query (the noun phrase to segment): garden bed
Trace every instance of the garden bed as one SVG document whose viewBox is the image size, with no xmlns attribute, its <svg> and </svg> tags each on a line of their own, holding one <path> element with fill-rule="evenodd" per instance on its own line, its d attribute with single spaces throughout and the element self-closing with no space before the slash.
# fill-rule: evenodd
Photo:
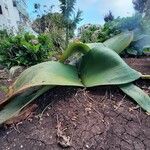
<svg viewBox="0 0 150 150">
<path fill-rule="evenodd" d="M 75 150 L 83 149 L 98 150 L 146 150 L 150 150 L 150 116 L 146 114 L 142 109 L 136 107 L 137 105 L 129 98 L 122 93 L 117 87 L 103 86 L 99 87 L 86 89 L 65 87 L 58 87 L 47 92 L 36 101 L 36 105 L 40 106 L 24 120 L 9 128 L 1 127 L 0 132 L 0 149 L 4 150 L 8 149 L 13 150 L 18 150 L 22 149 L 27 150 L 43 150 L 41 149 L 50 150 L 58 150 L 68 146 L 68 149 Z M 134 59 L 134 58 L 124 59 L 131 67 L 145 74 L 150 74 L 150 58 Z M 145 80 L 138 80 L 135 84 L 142 88 L 145 92 L 150 93 L 149 81 Z M 1 81 L 1 85 L 6 86 L 10 84 L 10 81 L 6 80 L 4 75 Z M 0 92 L 1 100 L 5 97 L 5 92 Z"/>
</svg>

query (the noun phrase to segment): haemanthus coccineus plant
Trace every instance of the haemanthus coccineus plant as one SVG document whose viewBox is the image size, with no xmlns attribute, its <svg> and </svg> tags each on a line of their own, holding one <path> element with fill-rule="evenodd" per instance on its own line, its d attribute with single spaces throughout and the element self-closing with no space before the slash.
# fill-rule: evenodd
<svg viewBox="0 0 150 150">
<path fill-rule="evenodd" d="M 99 43 L 85 44 L 78 42 L 71 43 L 60 59 L 59 62 L 53 61 L 44 62 L 29 68 L 22 73 L 11 87 L 7 99 L 3 101 L 0 105 L 0 124 L 4 123 L 9 119 L 15 117 L 20 113 L 22 109 L 38 97 L 50 89 L 56 86 L 66 86 L 91 87 L 105 85 L 116 85 L 124 92 L 136 101 L 142 108 L 148 112 L 150 112 L 150 97 L 145 93 L 138 87 L 133 84 L 132 82 L 142 77 L 142 74 L 131 68 L 126 64 L 118 54 L 122 52 L 129 45 L 133 39 L 133 33 L 127 32 L 119 35 L 110 39 L 103 43 Z M 77 65 L 66 64 L 64 63 L 67 58 L 75 53 L 75 52 L 79 52 L 83 54 L 81 58 L 77 61 Z"/>
</svg>

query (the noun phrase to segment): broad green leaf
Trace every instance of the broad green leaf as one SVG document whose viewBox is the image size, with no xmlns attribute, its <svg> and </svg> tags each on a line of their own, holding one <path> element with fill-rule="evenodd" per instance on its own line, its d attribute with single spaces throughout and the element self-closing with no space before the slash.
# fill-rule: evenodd
<svg viewBox="0 0 150 150">
<path fill-rule="evenodd" d="M 59 85 L 78 86 L 82 86 L 82 85 L 78 77 L 78 74 L 76 68 L 70 65 L 64 64 L 57 62 L 51 61 L 49 62 L 45 62 L 31 67 L 26 70 L 21 74 L 12 87 L 12 90 L 13 94 L 18 93 L 26 89 L 33 87 L 45 85 Z"/>
<path fill-rule="evenodd" d="M 138 87 L 131 83 L 127 84 L 119 85 L 120 89 L 125 93 L 132 98 L 145 110 L 149 113 L 150 113 L 150 97 Z"/>
<path fill-rule="evenodd" d="M 80 75 L 82 82 L 86 87 L 90 87 L 102 85 L 115 85 L 128 83 L 138 79 L 139 77 L 140 79 L 141 74 L 138 72 L 129 67 L 121 58 L 117 53 L 106 47 L 101 45 L 101 46 L 93 48 L 92 50 L 85 55 L 83 57 L 81 61 L 80 68 L 79 66 Z"/>
<path fill-rule="evenodd" d="M 146 35 L 140 33 L 138 34 L 134 34 L 133 42 L 139 41 L 139 40 L 143 39 Z"/>
<path fill-rule="evenodd" d="M 91 49 L 95 48 L 96 47 L 101 47 L 101 45 L 104 46 L 104 44 L 102 43 L 87 43 L 86 45 Z"/>
<path fill-rule="evenodd" d="M 46 91 L 52 88 L 57 85 L 74 86 L 83 86 L 78 77 L 78 74 L 76 68 L 70 65 L 66 65 L 58 62 L 45 62 L 31 67 L 24 71 L 19 77 L 13 85 L 10 91 L 10 97 L 2 103 L 0 105 L 0 124 L 4 122 L 14 116 L 18 115 L 18 114 L 24 107 Z"/>
<path fill-rule="evenodd" d="M 124 32 L 126 33 L 122 33 L 116 36 L 109 39 L 103 43 L 105 46 L 113 50 L 117 53 L 119 54 L 129 46 L 133 39 L 133 33 L 131 32 Z"/>
<path fill-rule="evenodd" d="M 34 100 L 41 95 L 50 89 L 54 87 L 55 86 L 43 86 L 45 87 L 36 88 L 38 87 L 31 88 L 26 91 L 25 92 L 20 94 L 13 97 L 12 97 L 2 104 L 1 107 L 3 106 L 3 107 L 0 112 L 0 124 L 4 123 L 5 122 L 11 118 L 17 116 L 24 107 L 25 107 Z M 9 102 L 9 103 L 6 102 L 10 101 Z"/>
<path fill-rule="evenodd" d="M 145 33 L 144 35 L 141 31 L 142 30 L 136 29 L 134 30 L 133 31 L 133 42 L 135 42 L 145 37 Z"/>
</svg>

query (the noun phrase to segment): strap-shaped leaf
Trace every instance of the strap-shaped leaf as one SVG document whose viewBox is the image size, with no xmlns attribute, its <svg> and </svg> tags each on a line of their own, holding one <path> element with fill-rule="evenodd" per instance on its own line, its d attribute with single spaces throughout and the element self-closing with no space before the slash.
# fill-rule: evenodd
<svg viewBox="0 0 150 150">
<path fill-rule="evenodd" d="M 87 43 L 87 46 L 91 49 L 95 48 L 96 47 L 101 47 L 101 45 L 104 46 L 104 44 L 102 43 Z"/>
<path fill-rule="evenodd" d="M 31 88 L 24 92 L 18 95 L 16 95 L 12 97 L 8 100 L 2 103 L 1 107 L 4 106 L 0 112 L 0 124 L 1 124 L 13 117 L 18 115 L 21 110 L 34 100 L 41 95 L 50 89 L 54 87 L 52 86 L 46 86 L 38 88 L 38 91 L 36 87 L 32 88 Z"/>
<path fill-rule="evenodd" d="M 70 65 L 66 65 L 58 62 L 45 62 L 31 67 L 24 71 L 19 77 L 13 85 L 10 91 L 10 94 L 8 99 L 4 101 L 0 104 L 0 124 L 4 122 L 14 116 L 18 114 L 24 107 L 49 89 L 50 89 L 57 85 L 74 86 L 83 86 L 78 77 L 77 69 L 74 67 Z"/>
<path fill-rule="evenodd" d="M 120 34 L 116 36 L 114 36 L 114 37 L 107 40 L 103 43 L 105 46 L 113 50 L 117 53 L 120 54 L 124 49 L 125 51 L 125 47 L 126 49 L 132 41 L 133 39 L 133 33 L 131 32 L 125 32 Z"/>
<path fill-rule="evenodd" d="M 129 67 L 121 58 L 117 53 L 106 47 L 101 45 L 101 46 L 93 48 L 92 50 L 85 55 L 83 57 L 81 61 L 80 68 L 79 66 L 80 75 L 82 82 L 86 87 L 90 87 L 102 85 L 115 85 L 128 83 L 138 79 L 139 77 L 140 79 L 141 74 L 138 72 Z"/>
<path fill-rule="evenodd" d="M 78 86 L 82 86 L 82 85 L 78 77 L 78 73 L 76 68 L 70 65 L 60 63 L 58 62 L 51 61 L 47 62 L 41 63 L 40 64 L 33 66 L 24 71 L 18 78 L 12 87 L 12 93 L 13 95 L 29 88 L 38 86 L 47 85 L 59 85 Z"/>
<path fill-rule="evenodd" d="M 120 89 L 125 93 L 132 98 L 145 110 L 149 113 L 150 113 L 150 97 L 138 87 L 131 83 L 127 84 L 119 85 Z"/>
</svg>

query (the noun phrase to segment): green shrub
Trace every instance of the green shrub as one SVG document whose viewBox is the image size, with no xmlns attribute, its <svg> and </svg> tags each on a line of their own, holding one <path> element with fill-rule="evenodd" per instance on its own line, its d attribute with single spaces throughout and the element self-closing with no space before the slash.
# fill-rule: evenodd
<svg viewBox="0 0 150 150">
<path fill-rule="evenodd" d="M 9 34 L 8 36 L 7 30 L 0 30 L 0 40 L 5 40 L 3 39 L 8 38 Z"/>
<path fill-rule="evenodd" d="M 50 38 L 52 43 L 53 43 L 52 48 L 52 50 L 56 52 L 57 53 L 61 53 L 61 55 L 63 51 L 66 47 L 65 42 L 65 33 L 64 35 L 65 32 L 64 31 L 60 29 L 55 29 L 57 30 L 53 30 L 53 32 L 46 33 L 48 34 L 46 35 Z"/>
<path fill-rule="evenodd" d="M 141 28 L 143 33 L 148 34 L 150 35 L 150 20 L 146 17 L 144 18 L 143 19 L 141 23 Z"/>
<path fill-rule="evenodd" d="M 82 29 L 80 37 L 80 40 L 84 43 L 88 43 L 103 42 L 108 39 L 122 32 L 121 31 L 120 29 L 119 31 L 117 24 L 118 26 L 118 24 L 117 20 L 113 20 L 115 21 L 110 21 L 105 23 L 104 26 L 101 27 L 101 26 L 91 25 L 90 26 L 85 28 L 86 29 Z"/>
<path fill-rule="evenodd" d="M 131 56 L 141 55 L 145 54 L 143 52 L 145 46 L 148 47 L 150 47 L 150 22 L 147 17 L 143 18 L 140 14 L 136 14 L 131 17 L 127 17 L 121 18 L 119 17 L 110 21 L 106 22 L 101 28 L 95 28 L 94 29 L 95 25 L 90 25 L 88 28 L 82 29 L 81 36 L 80 40 L 84 43 L 90 43 L 103 42 L 108 39 L 124 31 L 133 31 L 134 33 L 135 40 L 128 46 L 126 50 L 122 56 L 128 55 Z"/>
<path fill-rule="evenodd" d="M 22 35 L 13 36 L 9 36 L 6 38 L 0 41 L 0 64 L 1 64 L 9 68 L 13 66 L 19 65 L 24 66 L 30 66 L 44 61 L 51 57 L 51 56 L 53 53 L 52 49 L 52 45 L 53 45 L 50 39 L 45 35 L 40 35 L 37 37 L 28 33 L 26 33 Z"/>
<path fill-rule="evenodd" d="M 88 26 L 82 27 L 83 28 L 79 30 L 81 30 L 80 36 L 80 40 L 84 43 L 91 43 L 97 41 L 97 35 L 95 34 L 94 36 L 94 33 L 99 31 L 100 29 L 101 31 L 101 27 L 97 27 L 96 25 L 91 25 L 89 24 Z"/>
</svg>

